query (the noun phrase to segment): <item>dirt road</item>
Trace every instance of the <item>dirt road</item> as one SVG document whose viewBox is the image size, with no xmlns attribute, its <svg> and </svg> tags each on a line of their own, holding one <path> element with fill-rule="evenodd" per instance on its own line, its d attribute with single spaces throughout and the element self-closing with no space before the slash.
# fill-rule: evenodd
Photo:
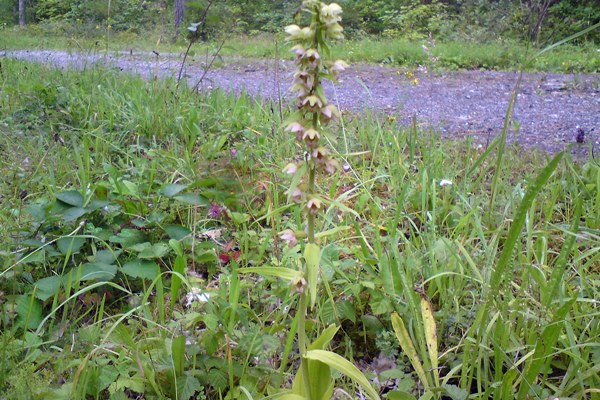
<svg viewBox="0 0 600 400">
<path fill-rule="evenodd" d="M 477 143 L 485 143 L 501 132 L 507 107 L 518 76 L 517 72 L 475 71 L 443 72 L 420 69 L 414 71 L 384 66 L 357 64 L 343 72 L 340 86 L 326 86 L 326 92 L 330 100 L 338 103 L 341 109 L 359 112 L 369 109 L 395 116 L 400 123 L 409 124 L 414 114 L 421 126 L 429 126 L 440 131 L 443 137 L 473 137 Z M 528 148 L 533 147 L 553 153 L 572 145 L 571 151 L 576 155 L 586 155 L 591 142 L 598 156 L 600 152 L 600 76 L 541 73 L 525 73 L 520 86 L 512 120 L 509 141 Z M 294 98 L 288 93 L 294 65 L 287 61 L 225 58 L 216 60 L 199 85 L 203 89 L 220 88 L 267 98 L 282 98 L 290 103 Z M 182 55 L 131 52 L 111 53 L 98 52 L 86 54 L 61 51 L 0 51 L 0 56 L 49 64 L 59 68 L 88 68 L 100 64 L 119 71 L 138 74 L 146 78 L 161 77 L 176 77 L 182 62 Z M 192 86 L 197 84 L 210 60 L 196 56 L 188 59 L 182 74 Z M 583 144 L 576 143 L 577 134 L 583 130 Z"/>
</svg>

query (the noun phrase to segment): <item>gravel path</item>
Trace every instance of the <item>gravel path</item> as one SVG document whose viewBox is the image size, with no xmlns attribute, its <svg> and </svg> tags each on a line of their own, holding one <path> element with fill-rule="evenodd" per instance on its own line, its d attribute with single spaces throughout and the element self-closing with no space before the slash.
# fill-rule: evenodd
<svg viewBox="0 0 600 400">
<path fill-rule="evenodd" d="M 327 97 L 339 104 L 341 109 L 357 112 L 369 109 L 395 116 L 400 123 L 409 124 L 414 114 L 419 124 L 439 130 L 444 137 L 473 137 L 476 143 L 485 143 L 501 132 L 508 103 L 518 77 L 517 72 L 474 71 L 444 72 L 417 70 L 412 77 L 406 70 L 384 66 L 357 64 L 343 72 L 340 86 L 326 86 Z M 527 73 L 523 75 L 511 124 L 509 140 L 528 148 L 535 147 L 551 153 L 563 150 L 567 145 L 574 144 L 570 151 L 577 156 L 586 156 L 589 143 L 593 144 L 596 154 L 600 154 L 600 75 L 582 75 L 539 73 Z M 202 80 L 200 87 L 204 89 L 221 88 L 268 98 L 278 98 L 280 92 L 286 101 L 294 101 L 288 90 L 294 69 L 293 64 L 287 61 L 226 58 L 218 59 Z M 136 53 L 86 54 L 61 51 L 36 51 L 2 51 L 0 56 L 50 64 L 59 68 L 87 68 L 98 63 L 121 71 L 139 74 L 147 78 L 177 76 L 183 56 L 174 54 Z M 187 60 L 183 74 L 191 85 L 196 85 L 202 76 L 209 60 L 196 56 Z M 584 144 L 576 143 L 577 133 Z"/>
</svg>

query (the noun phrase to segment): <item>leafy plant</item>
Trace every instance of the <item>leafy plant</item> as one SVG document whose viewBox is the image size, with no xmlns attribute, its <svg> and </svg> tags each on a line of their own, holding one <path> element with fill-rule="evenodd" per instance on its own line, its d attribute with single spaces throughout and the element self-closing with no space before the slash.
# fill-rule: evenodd
<svg viewBox="0 0 600 400">
<path fill-rule="evenodd" d="M 339 205 L 335 201 L 329 200 L 319 193 L 316 181 L 317 173 L 333 174 L 340 165 L 320 142 L 325 135 L 325 125 L 340 118 L 339 110 L 326 99 L 321 79 L 337 80 L 337 75 L 348 65 L 340 59 L 330 63 L 323 58 L 331 53 L 327 41 L 342 38 L 341 7 L 335 3 L 327 5 L 316 0 L 305 0 L 301 10 L 310 14 L 310 25 L 303 27 L 292 25 L 286 27 L 287 39 L 296 45 L 291 49 L 296 54 L 293 92 L 297 93 L 299 111 L 292 116 L 286 131 L 294 134 L 297 140 L 305 146 L 304 161 L 288 164 L 283 170 L 292 176 L 292 182 L 288 190 L 288 199 L 299 205 L 306 216 L 306 232 L 286 229 L 279 236 L 294 248 L 299 239 L 306 238 L 303 253 L 303 261 L 301 271 L 264 268 L 248 269 L 243 272 L 256 272 L 288 279 L 299 297 L 297 309 L 297 340 L 300 356 L 300 368 L 296 374 L 291 390 L 279 397 L 283 399 L 330 399 L 333 393 L 334 385 L 331 369 L 339 371 L 359 385 L 370 399 L 379 399 L 378 395 L 364 376 L 353 364 L 337 354 L 324 350 L 330 343 L 338 329 L 334 324 L 327 329 L 309 346 L 306 324 L 306 316 L 309 309 L 314 309 L 318 294 L 318 281 L 320 274 L 321 247 L 316 242 L 316 216 L 326 207 Z"/>
</svg>

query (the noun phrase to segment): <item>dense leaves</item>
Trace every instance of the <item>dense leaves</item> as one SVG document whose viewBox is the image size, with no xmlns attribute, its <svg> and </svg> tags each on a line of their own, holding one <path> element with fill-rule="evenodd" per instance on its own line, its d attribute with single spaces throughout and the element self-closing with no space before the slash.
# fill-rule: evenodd
<svg viewBox="0 0 600 400">
<path fill-rule="evenodd" d="M 528 1 L 506 0 L 400 0 L 339 0 L 340 5 L 344 8 L 344 26 L 348 36 L 377 35 L 408 38 L 426 37 L 431 34 L 438 39 L 486 41 L 505 39 L 543 43 L 555 41 L 575 33 L 600 21 L 600 8 L 595 0 L 532 0 Z M 172 29 L 175 1 L 161 0 L 37 0 L 27 2 L 27 22 L 66 24 L 63 29 L 70 29 L 74 26 L 85 27 L 93 34 L 95 27 L 108 27 L 115 30 L 140 32 L 158 27 Z M 213 2 L 204 28 L 206 37 L 222 32 L 234 31 L 240 33 L 279 32 L 282 26 L 292 23 L 301 1 L 285 0 L 222 0 Z M 175 24 L 181 28 L 199 20 L 208 5 L 208 0 L 188 0 L 185 7 L 184 24 Z M 16 0 L 0 0 L 0 23 L 16 24 L 18 19 L 15 10 Z M 600 39 L 600 33 L 597 29 L 584 39 L 596 42 Z"/>
</svg>

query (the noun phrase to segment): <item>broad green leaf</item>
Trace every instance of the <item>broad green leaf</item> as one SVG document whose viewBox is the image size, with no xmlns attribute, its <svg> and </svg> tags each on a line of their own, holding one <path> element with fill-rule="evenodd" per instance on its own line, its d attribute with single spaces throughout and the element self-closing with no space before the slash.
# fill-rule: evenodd
<svg viewBox="0 0 600 400">
<path fill-rule="evenodd" d="M 42 301 L 45 301 L 50 298 L 54 296 L 60 289 L 62 285 L 63 281 L 62 277 L 58 276 L 51 276 L 49 277 L 43 278 L 35 282 L 36 291 L 35 292 L 36 297 Z"/>
<path fill-rule="evenodd" d="M 103 391 L 109 387 L 115 381 L 119 375 L 119 371 L 112 366 L 103 366 L 100 370 L 95 383 L 95 392 L 99 393 Z"/>
<path fill-rule="evenodd" d="M 108 240 L 112 242 L 121 244 L 124 248 L 129 248 L 137 244 L 143 243 L 147 241 L 146 235 L 142 232 L 138 230 L 132 229 L 124 229 L 116 235 L 111 236 Z"/>
<path fill-rule="evenodd" d="M 28 247 L 37 248 L 43 247 L 45 244 L 45 243 L 39 240 L 35 239 L 27 239 L 19 242 L 19 245 Z"/>
<path fill-rule="evenodd" d="M 320 399 L 330 399 L 333 392 L 334 383 L 329 366 L 319 361 L 313 360 L 307 360 L 309 373 L 309 381 L 311 385 L 310 389 L 311 393 L 311 398 Z M 322 332 L 319 336 L 308 348 L 308 350 L 324 350 L 329 344 L 339 329 L 338 327 L 332 324 Z M 303 372 L 301 368 L 296 375 L 293 384 L 294 393 L 301 394 L 305 394 Z"/>
<path fill-rule="evenodd" d="M 89 261 L 94 262 L 98 262 L 106 264 L 113 264 L 121 253 L 123 251 L 119 250 L 113 250 L 115 251 L 107 250 L 100 250 L 96 252 L 96 254 L 92 257 L 88 258 Z"/>
<path fill-rule="evenodd" d="M 201 393 L 202 386 L 198 379 L 187 373 L 182 376 L 176 377 L 177 385 L 177 393 L 179 399 L 188 399 L 192 398 L 197 391 Z"/>
<path fill-rule="evenodd" d="M 306 360 L 308 366 L 310 387 L 308 388 L 310 391 L 310 399 L 316 399 L 327 400 L 331 399 L 334 387 L 334 381 L 332 376 L 330 367 L 326 364 L 315 360 Z M 300 368 L 297 372 L 292 385 L 292 393 L 303 396 L 307 394 L 304 379 L 304 371 Z"/>
<path fill-rule="evenodd" d="M 33 329 L 37 328 L 40 324 L 42 320 L 42 305 L 39 300 L 30 295 L 22 295 L 18 297 L 16 304 L 17 313 L 19 317 L 19 322 L 22 324 L 26 324 L 25 329 Z"/>
<path fill-rule="evenodd" d="M 121 182 L 122 184 L 121 189 L 123 190 L 122 194 L 138 198 L 140 196 L 139 193 L 139 189 L 137 184 L 131 181 L 127 180 L 122 180 Z"/>
<path fill-rule="evenodd" d="M 134 392 L 140 393 L 144 393 L 146 387 L 145 383 L 145 379 L 138 374 L 137 374 L 130 378 L 128 375 L 123 375 L 112 384 L 110 385 L 109 389 L 109 393 L 114 393 L 121 390 L 128 389 Z"/>
<path fill-rule="evenodd" d="M 273 277 L 280 278 L 286 280 L 291 281 L 302 276 L 301 272 L 290 268 L 278 267 L 248 267 L 246 268 L 240 268 L 237 272 L 241 274 L 246 273 L 255 273 L 267 277 Z"/>
<path fill-rule="evenodd" d="M 72 207 L 62 212 L 63 220 L 66 222 L 68 222 L 76 220 L 87 213 L 88 212 L 85 208 L 77 207 Z"/>
<path fill-rule="evenodd" d="M 406 329 L 403 321 L 398 314 L 394 312 L 391 317 L 393 329 L 400 343 L 402 349 L 409 359 L 419 378 L 425 389 L 428 390 L 430 385 L 418 355 L 408 332 Z"/>
<path fill-rule="evenodd" d="M 188 236 L 192 233 L 189 229 L 183 226 L 179 225 L 175 225 L 171 224 L 172 225 L 168 225 L 164 226 L 164 231 L 168 234 L 170 238 L 177 240 L 181 240 Z"/>
<path fill-rule="evenodd" d="M 348 300 L 344 300 L 335 304 L 340 317 L 343 320 L 349 320 L 354 323 L 356 322 L 356 314 L 353 302 Z"/>
<path fill-rule="evenodd" d="M 93 211 L 106 207 L 110 204 L 107 200 L 93 199 L 87 204 L 86 209 L 88 211 Z"/>
<path fill-rule="evenodd" d="M 138 278 L 152 280 L 156 278 L 160 272 L 158 264 L 153 261 L 149 260 L 136 259 L 123 265 L 122 270 L 123 273 L 134 278 Z"/>
<path fill-rule="evenodd" d="M 63 203 L 75 207 L 83 207 L 84 203 L 84 199 L 82 195 L 78 191 L 74 190 L 70 190 L 62 192 L 56 194 L 56 198 Z"/>
<path fill-rule="evenodd" d="M 395 390 L 391 391 L 386 394 L 386 398 L 392 400 L 416 400 L 416 397 L 409 393 Z"/>
<path fill-rule="evenodd" d="M 47 248 L 42 248 L 38 250 L 34 250 L 33 252 L 29 253 L 20 260 L 20 262 L 28 264 L 43 263 L 46 261 L 47 252 Z"/>
<path fill-rule="evenodd" d="M 436 386 L 439 386 L 438 354 L 438 348 L 437 331 L 435 318 L 431 304 L 425 294 L 420 294 L 420 301 L 422 318 L 423 318 L 425 338 L 429 357 L 434 376 Z"/>
<path fill-rule="evenodd" d="M 310 307 L 313 308 L 316 302 L 317 294 L 317 283 L 319 271 L 320 251 L 320 247 L 314 243 L 310 243 L 306 245 L 304 253 L 304 258 L 306 263 L 307 277 L 307 281 L 310 298 Z"/>
<path fill-rule="evenodd" d="M 56 242 L 57 247 L 62 254 L 66 255 L 70 255 L 79 251 L 86 241 L 86 238 L 78 236 L 70 236 L 64 237 L 59 238 Z"/>
<path fill-rule="evenodd" d="M 196 206 L 205 205 L 210 205 L 210 202 L 205 197 L 198 194 L 192 193 L 186 193 L 184 194 L 178 195 L 173 198 L 177 200 L 178 201 L 188 204 Z"/>
<path fill-rule="evenodd" d="M 175 196 L 184 190 L 187 189 L 188 185 L 182 184 L 168 184 L 167 186 L 162 189 L 162 194 L 167 197 L 173 197 Z"/>
<path fill-rule="evenodd" d="M 106 264 L 98 262 L 92 262 L 84 264 L 80 267 L 79 275 L 81 281 L 95 280 L 104 281 L 109 281 L 113 279 L 116 274 L 117 270 L 117 265 Z"/>
<path fill-rule="evenodd" d="M 376 317 L 372 315 L 363 314 L 360 318 L 362 322 L 368 333 L 369 333 L 375 336 L 378 333 L 384 331 L 384 327 L 380 320 Z"/>
<path fill-rule="evenodd" d="M 387 315 L 394 310 L 394 308 L 388 296 L 386 296 L 384 292 L 379 290 L 369 290 L 370 298 L 369 304 L 374 315 Z"/>
<path fill-rule="evenodd" d="M 453 400 L 465 400 L 468 398 L 469 394 L 466 390 L 458 387 L 459 386 L 446 384 L 442 386 L 442 387 L 447 395 L 451 397 L 452 399 Z"/>
<path fill-rule="evenodd" d="M 223 370 L 216 368 L 211 368 L 208 374 L 208 379 L 213 387 L 218 390 L 225 390 L 228 384 L 227 375 Z"/>
<path fill-rule="evenodd" d="M 144 243 L 138 244 L 131 247 L 132 250 L 139 252 L 137 257 L 141 259 L 151 259 L 164 257 L 170 250 L 170 247 L 166 244 L 161 242 L 153 244 L 146 242 Z"/>
<path fill-rule="evenodd" d="M 289 393 L 287 393 L 280 396 L 275 397 L 275 399 L 282 400 L 306 400 L 306 398 L 297 394 Z"/>
<path fill-rule="evenodd" d="M 240 225 L 244 223 L 249 221 L 251 217 L 250 216 L 249 214 L 237 212 L 229 212 L 229 216 L 231 217 L 232 223 L 233 221 L 236 225 Z"/>
<path fill-rule="evenodd" d="M 305 357 L 306 359 L 319 361 L 323 363 L 345 375 L 361 387 L 364 393 L 371 399 L 380 399 L 379 395 L 373 388 L 367 379 L 357 367 L 349 361 L 337 354 L 329 351 L 321 350 L 308 350 Z"/>
</svg>

